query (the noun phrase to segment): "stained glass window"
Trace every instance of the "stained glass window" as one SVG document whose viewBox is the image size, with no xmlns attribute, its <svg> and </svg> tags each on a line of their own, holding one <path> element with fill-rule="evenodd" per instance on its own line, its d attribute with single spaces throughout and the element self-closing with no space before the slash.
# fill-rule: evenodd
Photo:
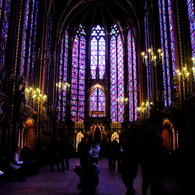
<svg viewBox="0 0 195 195">
<path fill-rule="evenodd" d="M 50 15 L 49 13 L 46 19 L 47 19 L 47 30 L 48 28 L 46 39 L 47 37 L 46 46 L 44 60 L 42 60 L 42 63 L 45 63 L 45 70 L 43 68 L 43 71 L 45 71 L 45 87 L 44 88 L 45 92 L 43 93 L 48 94 L 49 94 L 51 90 L 51 88 L 50 86 L 52 85 L 50 77 L 51 78 L 53 75 L 53 64 L 52 55 L 53 51 L 52 47 L 53 41 L 53 19 L 54 21 L 53 14 L 53 10 L 51 10 Z"/>
<path fill-rule="evenodd" d="M 110 76 L 111 74 L 110 81 L 110 98 L 111 106 L 110 113 L 112 121 L 113 122 L 123 122 L 124 120 L 124 103 L 125 102 L 121 101 L 124 97 L 124 62 L 123 57 L 124 54 L 122 40 L 118 29 L 116 25 L 115 25 L 111 27 L 110 38 Z"/>
<path fill-rule="evenodd" d="M 129 109 L 129 121 L 136 121 L 137 119 L 137 109 L 138 105 L 137 88 L 138 83 L 137 82 L 137 63 L 136 54 L 135 41 L 130 30 L 128 32 L 128 89 L 129 95 L 128 93 Z"/>
<path fill-rule="evenodd" d="M 38 1 L 32 0 L 27 0 L 25 3 L 24 15 L 23 20 L 22 40 L 21 42 L 22 46 L 21 47 L 21 51 L 20 70 L 20 75 L 24 75 L 30 84 L 31 81 L 34 77 L 34 70 L 35 56 L 36 50 L 35 51 L 36 36 L 37 28 L 38 8 Z"/>
<path fill-rule="evenodd" d="M 96 74 L 96 70 L 98 74 L 100 79 L 103 79 L 103 77 L 105 73 L 105 35 L 103 27 L 102 28 L 99 24 L 92 29 L 91 38 L 91 73 L 92 79 L 96 79 L 97 75 Z"/>
<path fill-rule="evenodd" d="M 66 31 L 61 43 L 60 59 L 59 74 L 59 83 L 61 83 L 61 89 L 59 89 L 58 94 L 58 118 L 59 120 L 64 121 L 66 116 L 67 100 L 67 91 L 69 88 L 67 78 L 68 59 L 68 38 L 69 40 L 68 32 Z"/>
<path fill-rule="evenodd" d="M 150 75 L 152 74 L 152 70 L 151 65 L 148 61 L 147 59 L 150 59 L 148 58 L 147 57 L 145 64 L 146 66 L 146 80 L 147 84 L 146 82 L 147 88 L 147 100 L 151 100 L 153 99 L 152 86 L 152 77 Z M 144 21 L 145 35 L 145 47 L 147 52 L 150 47 L 151 49 L 151 40 L 150 36 L 147 36 L 151 34 L 150 25 L 149 15 L 148 12 L 145 15 Z"/>
<path fill-rule="evenodd" d="M 176 77 L 176 57 L 175 44 L 174 27 L 173 14 L 172 1 L 170 0 L 159 0 L 159 11 L 160 17 L 159 15 L 160 21 L 160 28 L 161 44 L 163 55 L 163 61 L 162 66 L 163 72 L 163 76 L 164 96 L 164 105 L 165 107 L 171 105 L 172 101 L 171 100 L 171 74 Z"/>
<path fill-rule="evenodd" d="M 91 117 L 104 117 L 105 115 L 105 109 L 106 105 L 105 100 L 105 94 L 102 86 L 98 84 L 96 84 L 93 88 L 93 89 L 90 96 L 90 107 Z"/>
<path fill-rule="evenodd" d="M 0 28 L 0 47 L 1 45 L 0 52 L 0 69 L 3 70 L 5 59 L 5 54 L 7 45 L 8 29 L 9 22 L 10 8 L 10 1 L 8 0 L 1 0 L 0 3 L 0 21 L 2 22 L 2 26 Z M 2 78 L 3 76 L 4 75 L 0 75 Z"/>
<path fill-rule="evenodd" d="M 86 47 L 86 41 L 85 34 L 86 34 L 84 29 L 81 25 L 78 30 L 73 43 L 72 60 L 72 64 L 71 83 L 71 109 L 72 121 L 75 122 L 83 122 L 84 120 L 85 100 L 85 67 Z"/>
<path fill-rule="evenodd" d="M 187 0 L 188 8 L 188 14 L 190 29 L 191 44 L 192 50 L 193 66 L 194 70 L 195 70 L 195 5 L 193 0 Z M 193 70 L 194 78 L 194 82 L 195 80 L 195 71 L 194 72 Z"/>
</svg>

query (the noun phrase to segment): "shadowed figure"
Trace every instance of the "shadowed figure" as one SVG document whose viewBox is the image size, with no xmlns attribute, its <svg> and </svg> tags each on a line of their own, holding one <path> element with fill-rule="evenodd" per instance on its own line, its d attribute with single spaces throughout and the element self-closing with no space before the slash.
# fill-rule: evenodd
<svg viewBox="0 0 195 195">
<path fill-rule="evenodd" d="M 126 195 L 133 195 L 135 192 L 135 190 L 133 186 L 134 180 L 136 178 L 138 170 L 138 150 L 137 143 L 136 139 L 131 138 L 130 137 L 124 145 L 123 152 L 123 157 L 120 164 L 119 169 L 120 174 L 121 172 L 121 177 L 123 182 L 126 187 L 127 191 L 126 190 Z"/>
<path fill-rule="evenodd" d="M 11 171 L 13 174 L 14 175 L 17 177 L 18 181 L 25 181 L 24 176 L 24 172 L 23 161 L 20 160 L 20 149 L 18 146 L 17 149 L 12 153 L 9 165 L 10 165 L 11 169 Z"/>
<path fill-rule="evenodd" d="M 69 165 L 70 151 L 70 147 L 67 137 L 65 135 L 61 135 L 59 139 L 59 163 L 61 166 L 61 171 L 65 173 L 67 173 L 69 170 Z"/>
<path fill-rule="evenodd" d="M 80 166 L 82 167 L 84 166 L 86 161 L 88 160 L 89 156 L 90 145 L 89 144 L 84 137 L 81 139 L 81 142 L 79 142 L 78 147 L 78 153 L 80 160 Z"/>
<path fill-rule="evenodd" d="M 194 143 L 190 142 L 190 140 L 185 140 L 184 138 L 180 144 L 180 146 L 173 152 L 172 153 L 170 159 L 170 169 L 171 175 L 177 182 L 178 180 L 179 188 L 179 195 L 188 194 L 195 194 L 195 190 L 194 186 L 195 182 L 195 160 L 194 155 L 195 151 L 195 147 Z"/>
<path fill-rule="evenodd" d="M 92 162 L 96 163 L 97 164 L 98 164 L 99 158 L 100 148 L 99 143 L 95 143 L 93 144 L 92 144 L 90 149 L 89 152 Z"/>
<path fill-rule="evenodd" d="M 99 179 L 98 174 L 100 173 L 100 169 L 98 165 L 94 163 L 93 163 L 90 159 L 86 161 L 83 167 L 78 166 L 74 167 L 73 168 L 73 169 L 75 172 L 80 178 L 80 182 L 77 186 L 78 189 L 83 192 L 88 193 L 92 193 L 94 192 L 96 187 L 97 187 L 99 183 Z"/>
<path fill-rule="evenodd" d="M 142 152 L 141 160 L 142 172 L 142 189 L 143 195 L 146 195 L 149 187 L 150 185 L 151 195 L 163 195 L 165 194 L 164 185 L 164 180 L 169 156 L 169 152 L 165 146 L 163 146 L 163 141 L 162 137 L 157 136 L 153 136 L 151 137 L 147 137 L 143 145 Z"/>
</svg>

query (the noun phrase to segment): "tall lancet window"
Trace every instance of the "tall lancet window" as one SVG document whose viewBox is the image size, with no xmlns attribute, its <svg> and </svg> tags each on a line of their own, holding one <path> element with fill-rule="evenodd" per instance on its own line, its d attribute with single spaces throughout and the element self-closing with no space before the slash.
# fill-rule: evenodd
<svg viewBox="0 0 195 195">
<path fill-rule="evenodd" d="M 137 63 L 135 41 L 130 30 L 128 32 L 128 84 L 129 108 L 129 121 L 136 121 L 137 119 L 137 112 L 136 110 L 138 106 L 138 102 L 137 91 L 138 93 L 137 85 L 138 87 L 137 78 Z"/>
<path fill-rule="evenodd" d="M 176 52 L 175 47 L 176 49 L 176 43 L 175 39 L 176 39 L 174 29 L 173 13 L 173 7 L 172 0 L 160 0 L 158 1 L 159 5 L 159 9 L 160 17 L 159 15 L 160 21 L 160 28 L 161 44 L 163 55 L 162 67 L 163 71 L 163 76 L 164 96 L 164 105 L 165 107 L 171 105 L 172 101 L 171 100 L 171 76 L 176 76 Z"/>
<path fill-rule="evenodd" d="M 10 1 L 8 0 L 1 0 L 0 3 L 0 19 L 1 23 L 0 28 L 0 59 L 0 68 L 1 72 L 0 73 L 2 73 L 4 65 L 6 52 L 7 45 L 8 29 L 9 22 L 10 8 Z M 5 75 L 0 74 L 1 80 Z"/>
<path fill-rule="evenodd" d="M 151 78 L 152 70 L 152 66 L 148 61 L 147 59 L 145 64 L 146 66 L 146 78 L 147 94 L 147 99 L 148 101 L 153 100 L 152 83 L 152 76 Z M 149 14 L 150 13 L 146 12 L 144 20 L 145 36 L 145 46 L 146 52 L 150 47 L 151 49 L 151 37 L 150 35 L 152 34 L 150 26 L 151 26 L 149 18 Z"/>
<path fill-rule="evenodd" d="M 24 11 L 23 18 L 21 18 L 23 22 L 22 36 L 21 45 L 21 51 L 20 70 L 20 75 L 24 75 L 28 81 L 29 83 L 34 77 L 34 67 L 36 52 L 35 44 L 36 42 L 37 22 L 38 12 L 38 1 L 32 0 L 29 0 L 25 1 L 25 7 Z M 22 15 L 21 13 L 20 16 Z"/>
<path fill-rule="evenodd" d="M 59 76 L 59 82 L 62 86 L 62 90 L 58 91 L 58 119 L 64 121 L 66 116 L 67 98 L 67 91 L 69 86 L 66 84 L 68 84 L 67 80 L 67 76 L 68 60 L 68 41 L 69 37 L 67 31 L 66 31 L 61 43 L 60 59 Z"/>
<path fill-rule="evenodd" d="M 99 24 L 92 29 L 91 38 L 91 63 L 90 68 L 91 66 L 91 73 L 92 79 L 96 79 L 97 77 L 99 75 L 99 79 L 103 79 L 103 77 L 105 73 L 105 35 L 104 30 Z M 95 74 L 99 74 L 97 75 Z"/>
<path fill-rule="evenodd" d="M 91 112 L 90 116 L 93 117 L 104 117 L 105 115 L 105 104 L 106 106 L 105 99 L 106 99 L 105 96 L 104 88 L 99 84 L 96 84 L 96 85 L 92 87 L 92 90 L 90 96 L 90 114 Z"/>
<path fill-rule="evenodd" d="M 52 43 L 53 39 L 52 34 L 53 36 L 53 15 L 52 13 L 53 9 L 49 15 L 48 14 L 47 21 L 48 30 L 47 33 L 47 45 L 46 47 L 47 49 L 45 53 L 46 53 L 45 57 L 46 61 L 46 65 L 47 64 L 45 68 L 45 87 L 44 89 L 46 94 L 47 94 L 51 93 L 49 92 L 51 88 L 50 89 L 51 83 L 51 76 L 53 76 L 53 68 L 52 70 L 53 66 L 52 53 L 53 52 L 52 47 Z"/>
<path fill-rule="evenodd" d="M 192 52 L 193 63 L 193 67 L 195 70 L 195 5 L 193 0 L 187 0 L 188 6 L 188 14 L 190 29 L 191 44 Z M 195 71 L 193 71 L 194 77 L 194 82 L 195 80 Z"/>
<path fill-rule="evenodd" d="M 86 48 L 86 41 L 85 34 L 86 34 L 84 29 L 81 25 L 78 30 L 74 39 L 73 46 L 72 57 L 71 86 L 71 113 L 72 121 L 75 122 L 83 122 L 84 120 L 85 100 L 85 72 L 86 64 L 85 66 Z"/>
<path fill-rule="evenodd" d="M 110 38 L 110 76 L 111 74 L 110 81 L 110 105 L 111 103 L 110 115 L 113 123 L 114 122 L 123 122 L 124 120 L 124 101 L 119 100 L 124 98 L 124 58 L 123 60 L 124 55 L 123 46 L 121 36 L 118 29 L 116 25 L 115 25 L 111 27 Z"/>
</svg>

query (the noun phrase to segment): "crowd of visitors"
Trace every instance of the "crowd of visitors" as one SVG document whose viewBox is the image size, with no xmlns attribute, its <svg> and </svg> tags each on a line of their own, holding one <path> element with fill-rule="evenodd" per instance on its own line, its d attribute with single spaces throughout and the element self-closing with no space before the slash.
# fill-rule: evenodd
<svg viewBox="0 0 195 195">
<path fill-rule="evenodd" d="M 79 176 L 80 182 L 76 187 L 81 191 L 87 190 L 92 191 L 99 185 L 99 175 L 101 168 L 98 161 L 102 158 L 107 158 L 108 162 L 108 169 L 118 171 L 127 190 L 126 195 L 135 195 L 134 181 L 137 176 L 138 168 L 139 164 L 141 168 L 142 178 L 142 194 L 146 195 L 150 189 L 150 195 L 165 195 L 164 186 L 164 181 L 166 176 L 174 177 L 178 181 L 181 193 L 189 192 L 193 190 L 192 188 L 194 180 L 195 165 L 193 159 L 193 157 L 190 152 L 192 147 L 185 143 L 178 148 L 171 154 L 164 145 L 162 137 L 148 134 L 141 140 L 137 137 L 132 135 L 127 137 L 123 140 L 115 139 L 112 141 L 104 143 L 104 147 L 99 143 L 90 143 L 83 137 L 78 145 L 78 156 L 80 160 L 80 166 L 75 166 L 74 169 L 75 173 Z M 8 161 L 1 160 L 0 167 L 0 172 L 1 178 L 7 176 L 15 177 L 16 180 L 21 181 L 25 181 L 25 176 L 36 174 L 40 164 L 35 154 L 28 145 L 20 149 L 18 146 L 13 152 Z M 48 163 L 51 171 L 61 171 L 65 173 L 69 172 L 69 160 L 72 156 L 72 152 L 66 136 L 59 136 L 56 140 L 45 152 L 45 163 Z"/>
<path fill-rule="evenodd" d="M 37 163 L 35 159 L 32 151 L 29 147 L 28 145 L 26 146 L 25 146 L 21 149 L 18 147 L 14 149 L 13 150 L 11 154 L 10 158 L 2 158 L 0 164 L 3 171 L 3 175 L 4 179 L 13 180 L 13 179 L 19 181 L 25 181 L 25 176 L 32 175 L 37 173 Z"/>
<path fill-rule="evenodd" d="M 0 170 L 2 170 L 3 179 L 10 180 L 25 181 L 25 176 L 29 176 L 32 175 L 37 174 L 38 167 L 39 168 L 47 164 L 50 166 L 50 170 L 53 171 L 57 170 L 66 173 L 69 171 L 69 159 L 71 154 L 69 144 L 65 136 L 61 134 L 51 145 L 51 147 L 49 147 L 43 151 L 36 152 L 31 149 L 30 149 L 29 145 L 24 146 L 21 150 L 19 146 L 13 150 L 10 157 L 0 159 Z"/>
<path fill-rule="evenodd" d="M 121 143 L 117 140 L 119 139 L 117 138 L 112 141 L 107 143 L 106 152 L 106 156 L 108 160 L 108 165 L 109 169 L 119 169 L 119 166 L 122 158 L 123 150 L 123 143 Z"/>
<path fill-rule="evenodd" d="M 158 195 L 163 195 L 164 193 L 164 181 L 166 174 L 166 170 L 168 163 L 169 157 L 169 153 L 167 149 L 163 144 L 163 140 L 162 137 L 156 136 L 147 136 L 143 141 L 143 143 L 141 153 L 141 161 L 142 173 L 142 189 L 143 195 L 147 195 L 146 194 L 150 185 L 151 195 L 160 194 Z"/>
<path fill-rule="evenodd" d="M 11 171 L 15 176 L 16 174 L 17 179 L 20 181 L 25 181 L 24 177 L 25 171 L 28 171 L 23 168 L 25 168 L 24 161 L 20 160 L 21 158 L 20 153 L 20 149 L 19 147 L 14 151 L 13 152 L 11 156 L 9 164 L 11 168 L 12 171 Z"/>
<path fill-rule="evenodd" d="M 67 173 L 69 170 L 69 159 L 71 156 L 70 145 L 65 135 L 60 135 L 62 136 L 58 136 L 57 138 L 53 143 L 49 149 L 48 154 L 48 161 L 52 172 L 56 170 L 59 171 L 63 171 L 61 172 Z"/>
<path fill-rule="evenodd" d="M 75 172 L 79 177 L 80 178 L 80 182 L 77 186 L 77 188 L 83 192 L 88 193 L 92 193 L 98 185 L 99 183 L 99 178 L 98 174 L 100 173 L 100 168 L 98 164 L 100 155 L 100 148 L 99 143 L 94 143 L 90 145 L 86 140 L 85 138 L 82 138 L 81 142 L 78 145 L 78 152 L 80 160 L 80 166 L 73 167 Z"/>
<path fill-rule="evenodd" d="M 125 195 L 131 195 L 135 194 L 134 181 L 137 175 L 139 162 L 141 164 L 142 178 L 142 191 L 143 195 L 146 195 L 149 189 L 151 195 L 164 195 L 164 181 L 166 174 L 166 170 L 168 165 L 168 161 L 170 158 L 169 153 L 165 146 L 163 145 L 163 141 L 162 137 L 151 135 L 149 135 L 142 140 L 142 142 L 134 135 L 130 135 L 132 136 L 127 136 L 125 140 L 119 141 L 117 138 L 110 142 L 108 142 L 106 147 L 103 148 L 107 151 L 102 152 L 99 143 L 94 143 L 90 145 L 83 137 L 82 141 L 78 144 L 78 152 L 80 160 L 80 169 L 77 167 L 75 167 L 75 172 L 79 175 L 81 182 L 78 186 L 78 189 L 82 190 L 82 183 L 87 183 L 92 186 L 96 187 L 97 183 L 96 181 L 96 185 L 90 183 L 89 181 L 93 181 L 92 171 L 91 166 L 94 162 L 96 166 L 101 154 L 103 153 L 108 160 L 108 168 L 117 171 L 121 174 L 121 178 L 127 190 Z M 81 173 L 86 173 L 84 178 Z M 98 174 L 96 174 L 96 178 L 98 178 Z M 90 176 L 89 171 L 91 174 Z"/>
<path fill-rule="evenodd" d="M 84 137 L 81 139 L 81 142 L 79 142 L 78 147 L 78 153 L 80 160 L 80 166 L 83 167 L 84 167 L 85 164 L 89 157 L 90 144 L 89 146 L 89 144 Z"/>
</svg>

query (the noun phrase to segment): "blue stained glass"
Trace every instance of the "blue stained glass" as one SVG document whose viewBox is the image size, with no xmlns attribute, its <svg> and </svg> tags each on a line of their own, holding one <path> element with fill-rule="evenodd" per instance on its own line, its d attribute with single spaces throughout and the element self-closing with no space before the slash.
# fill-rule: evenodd
<svg viewBox="0 0 195 195">
<path fill-rule="evenodd" d="M 124 70 L 123 63 L 124 65 L 123 58 L 123 47 L 121 38 L 118 30 L 116 25 L 115 25 L 111 28 L 110 37 L 111 35 L 110 42 L 111 42 L 110 47 L 110 67 L 111 77 L 110 84 L 111 82 L 110 90 L 111 106 L 110 113 L 112 121 L 115 122 L 115 121 L 122 122 L 124 121 L 124 104 L 119 101 L 116 100 L 119 98 L 124 98 Z"/>
<path fill-rule="evenodd" d="M 190 34 L 191 42 L 192 54 L 192 58 L 194 58 L 195 60 L 195 5 L 193 0 L 187 0 L 188 10 L 188 16 L 190 28 Z M 193 61 L 193 67 L 195 70 L 195 61 Z M 194 83 L 195 81 L 195 71 L 193 71 L 194 79 Z"/>
<path fill-rule="evenodd" d="M 25 6 L 24 14 L 23 23 L 22 41 L 21 54 L 20 69 L 20 75 L 24 75 L 24 71 L 25 63 L 26 55 L 28 48 L 26 47 L 27 45 L 27 35 L 28 23 L 29 19 L 30 21 L 31 15 L 29 15 L 29 0 L 27 0 Z"/>
<path fill-rule="evenodd" d="M 34 67 L 35 59 L 34 61 L 37 52 L 36 49 L 37 22 L 38 16 L 38 2 L 32 1 L 30 4 L 30 0 L 26 0 L 25 2 L 24 0 L 24 7 L 19 7 L 18 18 L 20 22 L 18 28 L 18 33 L 22 36 L 18 37 L 17 46 L 17 47 L 22 49 L 18 52 L 20 59 L 20 61 L 19 74 L 24 76 L 27 82 L 27 86 L 32 84 L 32 82 L 35 76 L 34 73 Z M 2 36 L 2 45 L 4 49 L 4 41 L 5 37 L 7 40 L 8 21 L 10 5 L 11 1 L 5 1 L 5 13 L 3 24 L 3 34 L 6 33 L 6 36 Z M 31 106 L 32 102 L 33 101 L 27 100 L 27 104 Z"/>
<path fill-rule="evenodd" d="M 95 111 L 98 113 L 92 114 L 92 117 L 103 117 L 104 115 L 104 114 L 97 112 L 100 111 L 104 111 L 105 114 L 105 94 L 103 90 L 98 87 L 97 87 L 91 92 L 90 97 L 90 111 Z M 99 84 L 98 85 L 99 87 Z"/>
<path fill-rule="evenodd" d="M 72 61 L 73 61 L 72 65 L 71 88 L 71 109 L 72 121 L 75 122 L 83 122 L 84 120 L 85 100 L 85 95 L 84 97 L 85 91 L 85 69 L 86 45 L 85 32 L 84 27 L 80 26 L 75 37 L 73 45 Z"/>
<path fill-rule="evenodd" d="M 0 54 L 1 54 L 0 59 L 0 64 L 1 70 L 3 70 L 5 59 L 7 45 L 8 29 L 9 24 L 10 8 L 10 1 L 6 0 L 5 3 L 5 7 L 2 7 L 2 5 L 3 1 L 1 0 L 0 3 L 0 20 L 2 24 L 2 29 L 0 29 L 0 37 L 1 37 L 0 41 L 1 45 L 1 49 Z"/>
<path fill-rule="evenodd" d="M 137 96 L 137 68 L 136 53 L 135 42 L 133 38 L 130 29 L 128 32 L 128 81 L 129 87 L 128 85 L 129 97 L 129 121 L 136 121 L 138 116 L 137 115 L 137 109 L 138 105 Z"/>
<path fill-rule="evenodd" d="M 92 79 L 96 79 L 96 69 L 98 66 L 99 70 L 99 78 L 102 79 L 105 73 L 105 35 L 103 27 L 102 28 L 99 24 L 92 29 L 91 38 L 91 63 L 90 65 L 91 69 L 91 73 Z"/>
<path fill-rule="evenodd" d="M 175 40 L 173 28 L 174 28 L 174 26 L 173 15 L 171 2 L 172 1 L 168 0 L 168 4 L 169 20 L 170 36 L 171 44 L 170 42 L 171 46 L 170 44 L 171 51 L 172 67 L 172 72 L 173 76 L 176 76 L 176 55 L 175 51 L 176 53 L 175 48 L 176 48 L 175 43 L 176 41 Z M 169 85 L 168 85 L 170 89 L 171 87 L 170 83 Z M 171 100 L 169 100 L 170 105 L 171 104 Z M 168 76 L 170 78 L 171 78 L 169 74 Z M 171 94 L 168 95 L 171 96 Z M 169 83 L 171 82 L 170 80 Z"/>
<path fill-rule="evenodd" d="M 68 60 L 68 56 L 66 50 L 67 52 L 68 46 L 68 40 L 69 38 L 68 33 L 69 32 L 65 31 L 65 34 L 63 38 L 61 43 L 60 60 L 60 71 L 59 82 L 63 83 L 64 84 L 68 82 L 67 78 Z M 59 112 L 58 115 L 58 119 L 62 121 L 65 121 L 66 117 L 67 97 L 67 92 L 65 91 L 58 91 L 58 97 L 60 97 L 58 101 L 58 108 Z"/>
<path fill-rule="evenodd" d="M 160 16 L 159 14 L 160 22 L 160 27 L 161 44 L 163 55 L 162 68 L 163 72 L 163 76 L 164 96 L 164 105 L 165 107 L 171 105 L 172 101 L 171 98 L 172 94 L 171 89 L 171 80 L 170 80 L 172 76 L 176 76 L 176 49 L 175 51 L 176 46 L 175 42 L 174 22 L 173 13 L 172 2 L 171 0 L 167 0 L 167 10 L 165 6 L 166 5 L 165 0 L 159 0 L 159 10 Z M 168 53 L 170 49 L 171 53 Z M 170 37 L 170 41 L 169 39 L 168 37 Z"/>
</svg>

